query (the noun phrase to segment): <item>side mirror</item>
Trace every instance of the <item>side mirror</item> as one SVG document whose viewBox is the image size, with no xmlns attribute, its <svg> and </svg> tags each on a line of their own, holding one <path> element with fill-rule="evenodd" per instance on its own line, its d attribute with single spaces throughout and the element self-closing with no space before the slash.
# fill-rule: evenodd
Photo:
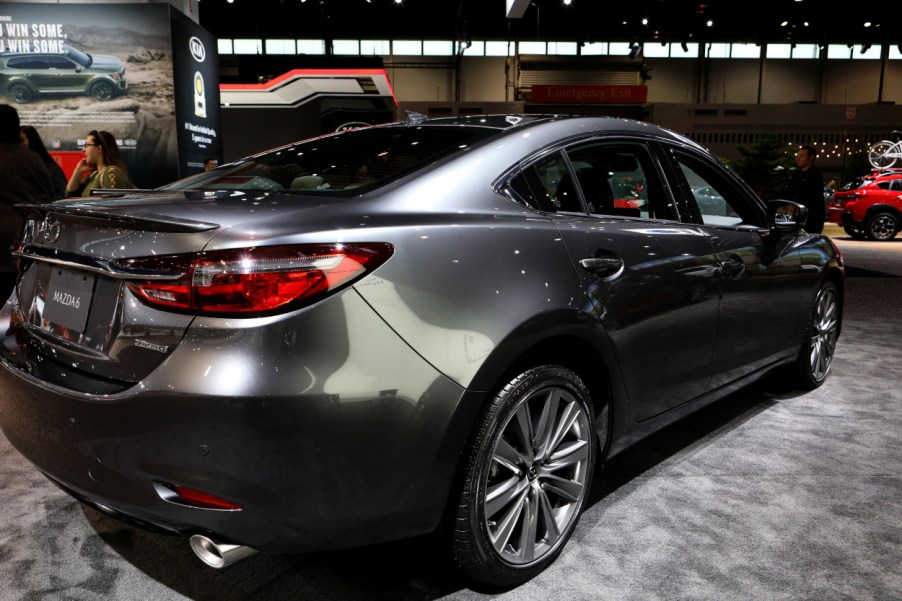
<svg viewBox="0 0 902 601">
<path fill-rule="evenodd" d="M 806 224 L 808 213 L 808 209 L 804 205 L 791 201 L 790 200 L 772 200 L 767 203 L 767 210 L 768 228 L 770 232 L 794 232 L 800 230 Z"/>
</svg>

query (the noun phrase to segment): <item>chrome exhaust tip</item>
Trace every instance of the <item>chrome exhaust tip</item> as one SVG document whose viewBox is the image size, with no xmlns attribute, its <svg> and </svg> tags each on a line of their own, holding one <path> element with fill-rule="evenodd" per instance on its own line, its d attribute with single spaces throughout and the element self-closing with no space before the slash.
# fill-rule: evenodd
<svg viewBox="0 0 902 601">
<path fill-rule="evenodd" d="M 219 543 L 203 535 L 192 535 L 190 538 L 190 545 L 192 550 L 200 560 L 211 567 L 219 569 L 229 566 L 256 553 L 254 549 L 244 545 L 238 545 L 223 543 Z"/>
</svg>

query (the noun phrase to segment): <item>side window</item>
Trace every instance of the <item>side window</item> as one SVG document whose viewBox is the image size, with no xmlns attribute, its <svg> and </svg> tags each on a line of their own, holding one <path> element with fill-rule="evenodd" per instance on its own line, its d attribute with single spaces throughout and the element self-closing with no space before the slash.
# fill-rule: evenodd
<svg viewBox="0 0 902 601">
<path fill-rule="evenodd" d="M 12 58 L 7 61 L 7 66 L 11 68 L 27 70 L 44 69 L 48 69 L 47 59 L 44 57 L 35 56 L 33 57 L 18 57 Z"/>
<path fill-rule="evenodd" d="M 676 219 L 673 202 L 661 183 L 656 169 L 646 146 L 640 143 L 594 142 L 571 147 L 567 151 L 590 213 L 594 215 L 619 215 L 663 219 Z"/>
<path fill-rule="evenodd" d="M 741 224 L 760 225 L 761 217 L 759 209 L 743 192 L 704 161 L 677 151 L 676 156 L 680 168 L 688 184 L 688 190 L 695 202 L 704 224 L 723 226 L 737 226 Z"/>
<path fill-rule="evenodd" d="M 560 153 L 555 153 L 545 158 L 540 160 L 526 168 L 520 176 L 511 182 L 517 192 L 529 188 L 535 201 L 534 203 L 541 210 L 549 212 L 567 212 L 584 214 L 585 212 L 565 161 Z"/>
<path fill-rule="evenodd" d="M 890 188 L 891 181 L 884 181 L 878 183 L 877 186 L 881 189 L 885 190 L 889 190 Z"/>
<path fill-rule="evenodd" d="M 71 70 L 75 70 L 76 65 L 62 56 L 52 56 L 48 57 L 49 67 L 52 69 Z"/>
</svg>

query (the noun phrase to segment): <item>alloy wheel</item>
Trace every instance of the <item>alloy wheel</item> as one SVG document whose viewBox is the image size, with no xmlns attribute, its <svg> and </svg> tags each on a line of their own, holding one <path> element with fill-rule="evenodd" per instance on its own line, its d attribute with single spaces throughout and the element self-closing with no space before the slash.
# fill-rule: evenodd
<svg viewBox="0 0 902 601">
<path fill-rule="evenodd" d="M 590 421 L 582 406 L 568 390 L 553 387 L 539 390 L 523 400 L 505 424 L 492 452 L 483 505 L 485 524 L 494 549 L 504 561 L 518 566 L 539 560 L 564 542 L 563 535 L 572 521 L 576 519 L 587 489 L 590 471 Z"/>
<path fill-rule="evenodd" d="M 835 289 L 831 286 L 822 289 L 819 294 L 815 309 L 813 324 L 809 347 L 809 353 L 811 373 L 816 382 L 825 379 L 831 366 L 839 330 L 838 309 L 838 303 Z"/>
<path fill-rule="evenodd" d="M 890 240 L 895 237 L 898 228 L 898 224 L 895 218 L 888 213 L 880 213 L 872 218 L 868 224 L 868 232 L 873 239 L 881 241 Z"/>
</svg>

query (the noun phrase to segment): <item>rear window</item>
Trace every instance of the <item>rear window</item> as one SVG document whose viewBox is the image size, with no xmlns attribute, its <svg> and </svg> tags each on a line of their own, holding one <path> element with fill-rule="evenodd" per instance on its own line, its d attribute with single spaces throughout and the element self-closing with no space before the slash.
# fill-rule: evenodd
<svg viewBox="0 0 902 601">
<path fill-rule="evenodd" d="M 873 182 L 871 179 L 857 178 L 851 180 L 842 187 L 839 191 L 847 191 L 854 190 L 858 189 L 867 184 Z"/>
<path fill-rule="evenodd" d="M 320 194 L 358 194 L 378 187 L 401 176 L 497 134 L 498 130 L 482 127 L 421 125 L 413 127 L 374 127 L 348 131 L 304 141 L 231 163 L 178 181 L 160 188 L 166 190 L 281 190 Z"/>
</svg>

